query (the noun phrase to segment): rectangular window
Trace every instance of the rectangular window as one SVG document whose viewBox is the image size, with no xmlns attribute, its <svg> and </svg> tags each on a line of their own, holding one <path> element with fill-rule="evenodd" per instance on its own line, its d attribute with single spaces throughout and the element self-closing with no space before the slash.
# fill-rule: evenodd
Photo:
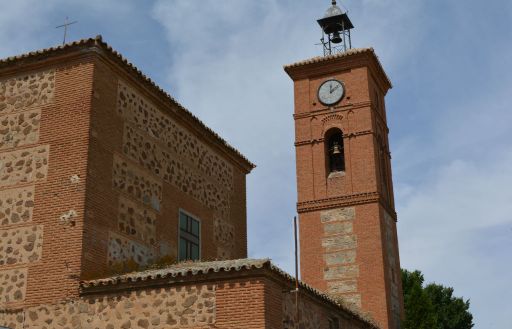
<svg viewBox="0 0 512 329">
<path fill-rule="evenodd" d="M 180 211 L 179 218 L 179 261 L 192 260 L 200 260 L 200 222 L 194 218 L 184 212 Z"/>
</svg>

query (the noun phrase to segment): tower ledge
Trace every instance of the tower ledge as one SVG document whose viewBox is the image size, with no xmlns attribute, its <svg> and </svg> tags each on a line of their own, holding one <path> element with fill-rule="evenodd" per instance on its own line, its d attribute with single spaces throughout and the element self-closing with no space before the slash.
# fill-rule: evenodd
<svg viewBox="0 0 512 329">
<path fill-rule="evenodd" d="M 283 66 L 285 71 L 292 80 L 296 81 L 308 77 L 338 72 L 360 66 L 370 66 L 386 91 L 392 88 L 391 81 L 385 72 L 381 63 L 373 48 L 354 48 L 341 53 L 325 56 L 319 56 Z"/>
</svg>

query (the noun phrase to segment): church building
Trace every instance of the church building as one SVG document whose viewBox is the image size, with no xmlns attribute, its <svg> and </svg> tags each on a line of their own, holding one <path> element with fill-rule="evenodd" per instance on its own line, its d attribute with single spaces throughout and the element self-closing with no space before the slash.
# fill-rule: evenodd
<svg viewBox="0 0 512 329">
<path fill-rule="evenodd" d="M 247 259 L 246 175 L 255 167 L 252 163 L 102 40 L 100 36 L 0 60 L 0 328 L 18 329 L 241 328 L 329 329 L 358 328 L 400 329 L 403 307 L 385 104 L 384 98 L 391 85 L 373 49 L 350 49 L 351 21 L 334 2 L 319 23 L 324 31 L 324 56 L 284 66 L 294 85 L 298 199 L 301 281 L 277 268 L 269 259 Z"/>
</svg>

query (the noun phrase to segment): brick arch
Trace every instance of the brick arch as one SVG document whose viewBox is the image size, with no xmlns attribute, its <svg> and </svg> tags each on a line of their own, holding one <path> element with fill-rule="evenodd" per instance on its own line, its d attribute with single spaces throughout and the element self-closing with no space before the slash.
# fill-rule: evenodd
<svg viewBox="0 0 512 329">
<path fill-rule="evenodd" d="M 321 135 L 317 137 L 320 138 L 324 138 L 325 134 L 331 129 L 335 128 L 339 129 L 344 133 L 342 134 L 346 134 L 344 124 L 345 124 L 344 120 L 344 116 L 340 114 L 332 114 L 327 116 L 322 119 L 322 126 Z"/>
</svg>

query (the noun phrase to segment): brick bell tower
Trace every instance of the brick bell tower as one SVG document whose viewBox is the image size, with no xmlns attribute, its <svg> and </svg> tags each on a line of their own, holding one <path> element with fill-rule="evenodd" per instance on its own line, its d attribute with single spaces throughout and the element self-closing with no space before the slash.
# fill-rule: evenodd
<svg viewBox="0 0 512 329">
<path fill-rule="evenodd" d="M 325 16 L 318 21 L 323 31 L 324 56 L 311 59 L 285 66 L 285 70 L 294 82 L 295 102 L 295 136 L 298 195 L 297 207 L 300 221 L 301 279 L 314 287 L 358 306 L 364 311 L 369 312 L 382 328 L 400 328 L 400 320 L 403 316 L 403 304 L 396 224 L 397 217 L 394 205 L 387 122 L 384 97 L 392 86 L 373 49 L 351 49 L 350 31 L 353 27 L 347 15 L 333 2 Z"/>
</svg>

